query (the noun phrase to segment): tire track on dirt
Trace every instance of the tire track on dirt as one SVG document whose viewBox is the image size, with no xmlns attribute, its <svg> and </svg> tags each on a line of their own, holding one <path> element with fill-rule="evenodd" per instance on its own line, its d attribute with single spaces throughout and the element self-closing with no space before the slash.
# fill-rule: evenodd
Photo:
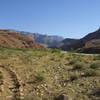
<svg viewBox="0 0 100 100">
<path fill-rule="evenodd" d="M 4 81 L 2 87 L 2 92 L 0 94 L 0 100 L 21 100 L 20 97 L 20 84 L 16 75 L 15 72 L 14 72 L 10 69 L 2 65 L 0 65 L 0 71 L 2 72 L 4 77 L 3 80 Z"/>
</svg>

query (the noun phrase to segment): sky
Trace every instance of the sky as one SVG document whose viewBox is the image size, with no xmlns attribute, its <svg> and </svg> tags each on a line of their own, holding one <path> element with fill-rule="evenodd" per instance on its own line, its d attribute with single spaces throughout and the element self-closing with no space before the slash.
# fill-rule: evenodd
<svg viewBox="0 0 100 100">
<path fill-rule="evenodd" d="M 0 29 L 12 29 L 22 31 L 33 32 L 44 34 L 53 35 L 57 35 L 62 36 L 66 38 L 80 38 L 91 32 L 95 31 L 96 30 L 100 27 L 100 0 L 0 0 Z"/>
</svg>

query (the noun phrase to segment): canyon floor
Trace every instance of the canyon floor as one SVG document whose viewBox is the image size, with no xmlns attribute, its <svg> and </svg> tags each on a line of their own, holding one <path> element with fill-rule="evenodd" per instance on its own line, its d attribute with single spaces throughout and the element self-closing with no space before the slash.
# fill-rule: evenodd
<svg viewBox="0 0 100 100">
<path fill-rule="evenodd" d="M 3 47 L 0 48 L 0 100 L 100 100 L 100 55 L 85 55 L 69 53 L 64 53 L 58 50 L 41 50 L 21 49 L 1 48 Z"/>
</svg>

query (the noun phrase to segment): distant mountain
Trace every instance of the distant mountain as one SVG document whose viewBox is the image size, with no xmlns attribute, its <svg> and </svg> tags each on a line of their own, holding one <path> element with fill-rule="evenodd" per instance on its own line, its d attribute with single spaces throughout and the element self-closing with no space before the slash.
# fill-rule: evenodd
<svg viewBox="0 0 100 100">
<path fill-rule="evenodd" d="M 72 45 L 76 44 L 79 40 L 77 39 L 73 39 L 67 38 L 57 44 L 51 47 L 52 48 L 58 48 L 64 50 L 71 50 L 72 46 Z"/>
<path fill-rule="evenodd" d="M 25 35 L 20 33 L 20 32 L 9 30 L 0 30 L 0 46 L 8 47 L 15 48 L 25 48 L 40 49 L 46 49 L 46 48 L 38 43 L 35 42 L 30 38 Z"/>
<path fill-rule="evenodd" d="M 100 39 L 100 27 L 97 31 L 90 33 L 78 41 L 78 42 L 75 47 L 76 48 L 83 48 L 86 44 L 87 42 L 93 40 Z"/>
<path fill-rule="evenodd" d="M 86 43 L 84 47 L 80 49 L 82 51 L 80 52 L 89 53 L 100 53 L 100 39 L 94 39 L 96 40 L 92 40 L 87 42 Z"/>
<path fill-rule="evenodd" d="M 63 50 L 67 50 L 67 51 L 72 49 L 77 50 L 81 52 L 88 53 L 100 53 L 100 28 L 94 32 L 90 33 L 84 37 L 80 39 L 72 39 L 68 38 L 64 39 L 62 37 L 56 36 L 52 36 L 44 35 L 36 33 L 25 32 L 21 31 L 5 30 L 0 30 L 0 46 L 2 46 L 14 48 L 25 48 L 42 49 L 46 49 L 46 47 L 55 48 L 59 48 Z"/>
<path fill-rule="evenodd" d="M 37 33 L 25 33 L 25 34 L 36 42 L 41 44 L 47 47 L 50 47 L 55 45 L 59 42 L 63 40 L 65 38 L 58 36 L 53 36 L 45 35 Z M 23 31 L 22 33 L 24 33 Z"/>
<path fill-rule="evenodd" d="M 85 53 L 100 53 L 100 28 L 94 32 L 90 33 L 84 37 L 78 40 L 79 39 L 66 39 L 58 43 L 57 45 L 53 46 L 53 48 L 59 48 L 63 50 L 69 50 L 73 49 L 78 50 Z"/>
<path fill-rule="evenodd" d="M 94 32 L 90 33 L 78 41 L 76 44 L 72 45 L 72 47 L 80 52 L 87 53 L 100 53 L 100 28 Z"/>
</svg>

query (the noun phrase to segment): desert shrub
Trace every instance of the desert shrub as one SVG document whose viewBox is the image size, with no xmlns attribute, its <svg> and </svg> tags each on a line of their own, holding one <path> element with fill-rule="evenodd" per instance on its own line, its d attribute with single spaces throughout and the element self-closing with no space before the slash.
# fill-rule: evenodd
<svg viewBox="0 0 100 100">
<path fill-rule="evenodd" d="M 96 71 L 92 69 L 89 69 L 85 71 L 85 76 L 99 76 L 100 75 L 99 72 Z"/>
<path fill-rule="evenodd" d="M 52 49 L 51 52 L 54 53 L 61 53 L 61 50 L 59 49 Z"/>
<path fill-rule="evenodd" d="M 98 87 L 94 89 L 91 94 L 94 96 L 99 97 L 100 97 L 100 87 Z"/>
<path fill-rule="evenodd" d="M 1 71 L 0 74 L 0 79 L 3 79 L 3 76 Z"/>
<path fill-rule="evenodd" d="M 35 74 L 35 81 L 37 82 L 41 82 L 45 80 L 45 78 L 44 74 L 40 73 L 39 72 L 36 76 Z"/>
<path fill-rule="evenodd" d="M 55 57 L 51 57 L 50 60 L 55 61 Z"/>
<path fill-rule="evenodd" d="M 83 62 L 78 62 L 80 63 L 76 63 L 73 68 L 73 70 L 80 70 L 84 69 L 85 65 Z"/>
<path fill-rule="evenodd" d="M 27 78 L 26 83 L 30 84 L 39 83 L 43 82 L 45 79 L 45 75 L 44 74 L 40 72 L 40 73 L 30 75 L 28 79 Z"/>
<path fill-rule="evenodd" d="M 100 63 L 98 62 L 91 64 L 90 68 L 91 67 L 93 69 L 99 69 L 100 67 Z"/>
<path fill-rule="evenodd" d="M 71 75 L 70 76 L 70 81 L 73 81 L 78 79 L 78 75 L 77 74 L 73 74 Z"/>
<path fill-rule="evenodd" d="M 73 48 L 71 48 L 69 52 L 68 50 L 69 53 L 78 53 L 76 52 L 78 51 Z"/>
<path fill-rule="evenodd" d="M 94 56 L 94 60 L 100 60 L 100 55 L 96 55 L 98 56 Z"/>
<path fill-rule="evenodd" d="M 71 59 L 73 60 L 70 60 L 69 64 L 73 65 L 74 64 L 78 61 L 75 59 Z"/>
<path fill-rule="evenodd" d="M 60 58 L 63 58 L 64 56 L 64 54 L 62 54 L 61 53 Z"/>
</svg>

